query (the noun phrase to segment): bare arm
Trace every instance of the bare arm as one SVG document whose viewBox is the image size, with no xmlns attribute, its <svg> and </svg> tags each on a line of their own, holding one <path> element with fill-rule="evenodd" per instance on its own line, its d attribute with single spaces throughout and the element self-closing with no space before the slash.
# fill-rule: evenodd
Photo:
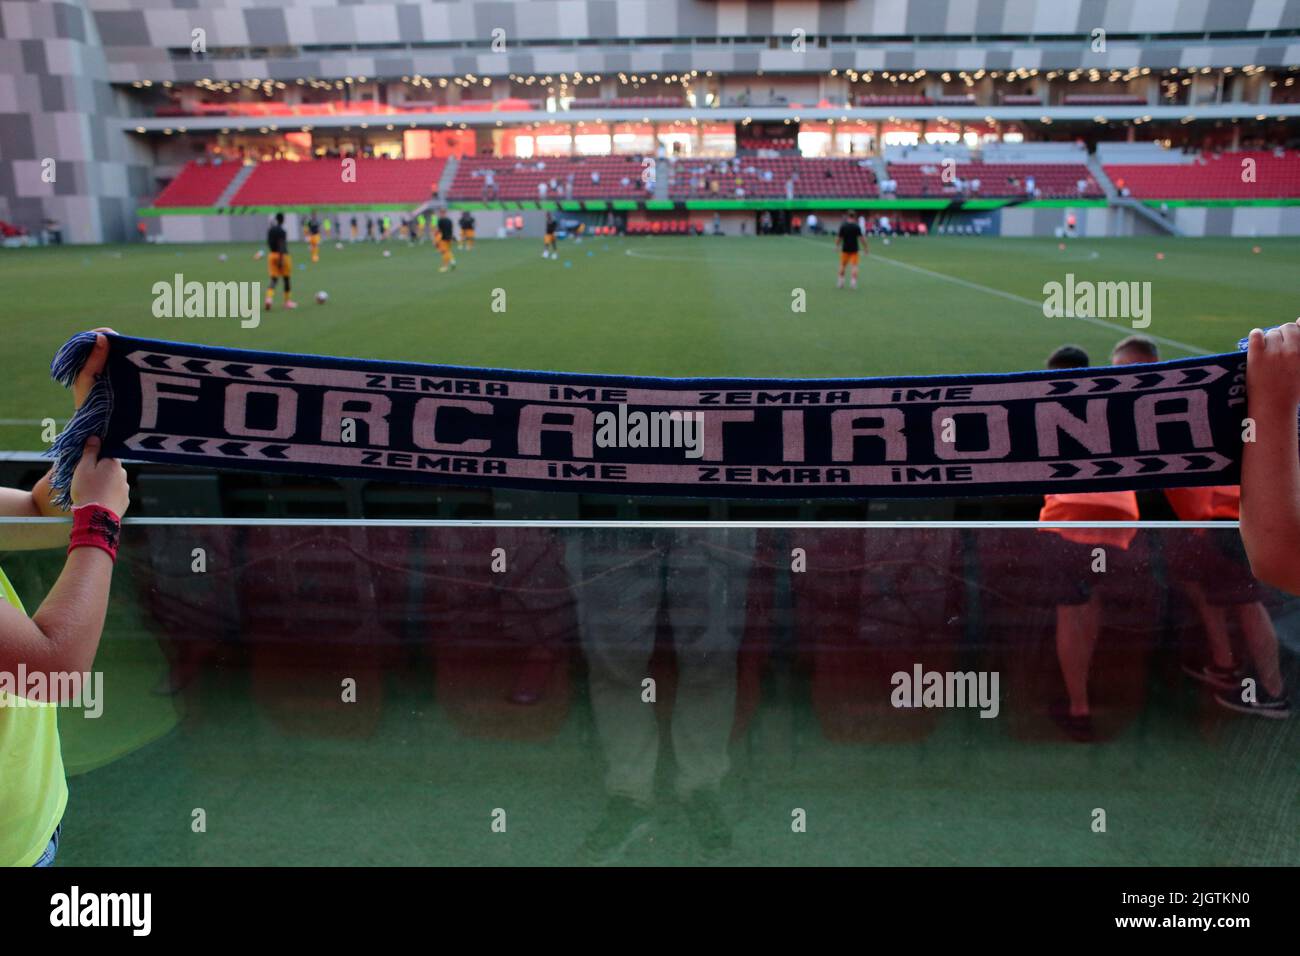
<svg viewBox="0 0 1300 956">
<path fill-rule="evenodd" d="M 1300 401 L 1300 324 L 1290 323 L 1266 334 L 1256 330 L 1251 333 L 1248 354 L 1247 382 L 1249 415 L 1255 420 L 1257 440 L 1243 445 L 1241 533 L 1254 575 L 1267 584 L 1300 595 L 1300 444 L 1297 439 L 1297 406 Z"/>
<path fill-rule="evenodd" d="M 0 672 L 15 673 L 22 664 L 28 673 L 81 672 L 89 670 L 93 662 L 104 623 L 113 564 L 108 554 L 97 548 L 81 547 L 71 552 L 60 576 L 37 612 L 30 618 L 7 603 L 0 602 Z"/>
<path fill-rule="evenodd" d="M 30 672 L 86 671 L 93 661 L 104 622 L 113 563 L 108 554 L 96 547 L 79 547 L 70 552 L 61 575 L 44 602 L 30 619 L 5 602 L 0 602 L 0 671 L 14 673 L 21 664 Z M 122 516 L 130 503 L 125 471 L 115 459 L 99 458 L 100 439 L 90 438 L 75 472 L 71 488 L 74 505 L 98 504 Z"/>
</svg>

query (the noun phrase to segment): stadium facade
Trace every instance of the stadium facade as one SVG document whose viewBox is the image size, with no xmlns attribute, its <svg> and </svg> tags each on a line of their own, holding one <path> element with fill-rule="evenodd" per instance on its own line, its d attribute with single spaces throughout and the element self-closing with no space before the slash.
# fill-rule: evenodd
<svg viewBox="0 0 1300 956">
<path fill-rule="evenodd" d="M 566 200 L 575 212 L 603 212 L 618 198 L 633 220 L 725 214 L 730 229 L 766 205 L 788 214 L 848 204 L 917 213 L 928 225 L 969 229 L 981 215 L 1005 234 L 1046 234 L 1064 225 L 1098 236 L 1164 229 L 1185 234 L 1300 234 L 1300 185 L 1291 180 L 1300 110 L 1300 0 L 1110 0 L 841 0 L 745 3 L 722 0 L 505 0 L 394 4 L 329 0 L 80 0 L 73 2 L 5 2 L 0 3 L 0 220 L 34 234 L 58 232 L 66 242 L 120 241 L 144 232 L 168 238 L 253 238 L 264 219 L 260 203 L 238 202 L 244 176 L 198 207 L 158 208 L 154 199 L 193 162 L 334 157 L 446 158 L 428 191 L 481 206 L 484 232 Z M 482 175 L 450 192 L 461 160 L 490 154 L 510 160 L 547 156 L 542 134 L 567 139 L 570 154 L 583 154 L 580 136 L 606 136 L 604 154 L 672 155 L 676 172 L 644 192 L 574 198 L 574 190 L 518 201 L 479 191 Z M 998 197 L 967 172 L 968 184 L 922 180 L 910 196 L 896 188 L 889 148 L 939 149 L 952 145 L 963 168 L 984 145 L 1032 144 L 1080 145 L 1077 197 L 1037 193 Z M 1111 143 L 1170 145 L 1168 161 L 1198 167 L 1188 148 L 1276 153 L 1280 187 L 1245 191 L 1190 185 L 1188 194 L 1163 196 L 1128 189 L 1105 169 L 1153 162 L 1139 150 L 1099 156 L 1097 145 Z M 681 168 L 680 159 L 711 161 L 729 152 L 782 158 L 816 155 L 857 161 L 883 188 L 815 194 L 807 183 L 783 190 L 712 182 L 705 166 Z M 745 128 L 760 131 L 754 151 L 743 149 Z M 387 206 L 415 208 L 401 190 Z M 1003 161 L 1039 161 L 1012 151 Z M 1005 176 L 1020 190 L 1023 171 Z"/>
</svg>

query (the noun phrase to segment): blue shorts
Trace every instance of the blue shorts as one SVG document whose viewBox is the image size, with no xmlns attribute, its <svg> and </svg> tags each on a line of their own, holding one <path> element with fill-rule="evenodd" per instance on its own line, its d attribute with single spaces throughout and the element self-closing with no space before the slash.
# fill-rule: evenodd
<svg viewBox="0 0 1300 956">
<path fill-rule="evenodd" d="M 56 856 L 60 838 L 61 830 L 61 822 L 54 832 L 49 843 L 41 857 L 33 866 L 36 867 L 52 867 Z"/>
</svg>

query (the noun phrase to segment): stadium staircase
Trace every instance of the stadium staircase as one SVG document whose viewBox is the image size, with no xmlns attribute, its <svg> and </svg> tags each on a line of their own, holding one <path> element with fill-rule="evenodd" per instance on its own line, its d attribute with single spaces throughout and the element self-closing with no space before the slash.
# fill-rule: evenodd
<svg viewBox="0 0 1300 956">
<path fill-rule="evenodd" d="M 662 164 L 668 166 L 667 170 L 657 169 L 656 174 L 654 198 L 658 200 L 666 200 L 670 199 L 673 181 L 677 171 L 676 163 Z"/>
<path fill-rule="evenodd" d="M 1111 208 L 1129 210 L 1137 219 L 1142 220 L 1155 227 L 1158 232 L 1177 237 L 1181 237 L 1185 234 L 1172 220 L 1146 204 L 1142 201 L 1131 197 L 1121 197 L 1117 196 L 1110 199 Z"/>
<path fill-rule="evenodd" d="M 1119 196 L 1118 191 L 1105 171 L 1100 159 L 1095 154 L 1089 156 L 1086 164 L 1094 179 L 1102 189 L 1107 199 L 1113 201 Z"/>
<path fill-rule="evenodd" d="M 250 164 L 242 166 L 232 181 L 227 185 L 214 204 L 218 208 L 228 208 L 234 196 L 253 172 L 256 166 Z"/>
<path fill-rule="evenodd" d="M 877 183 L 884 182 L 889 178 L 888 173 L 888 167 L 882 152 L 877 152 L 872 158 L 872 169 L 876 177 Z"/>
<path fill-rule="evenodd" d="M 1154 228 L 1156 233 L 1174 236 L 1183 236 L 1182 232 L 1173 221 L 1137 200 L 1120 196 L 1119 192 L 1110 177 L 1106 172 L 1100 159 L 1096 154 L 1088 156 L 1087 165 L 1095 180 L 1105 193 L 1108 204 L 1111 208 L 1128 210 L 1138 220 L 1143 221 Z"/>
<path fill-rule="evenodd" d="M 438 185 L 438 196 L 439 200 L 445 200 L 450 190 L 459 166 L 459 157 L 453 155 L 447 159 L 442 175 L 439 180 Z"/>
</svg>

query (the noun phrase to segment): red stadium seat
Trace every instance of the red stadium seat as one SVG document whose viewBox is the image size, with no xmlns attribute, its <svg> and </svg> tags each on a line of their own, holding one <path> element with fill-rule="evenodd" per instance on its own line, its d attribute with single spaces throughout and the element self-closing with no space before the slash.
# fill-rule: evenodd
<svg viewBox="0 0 1300 956">
<path fill-rule="evenodd" d="M 769 158 L 740 157 L 738 165 L 731 160 L 686 160 L 675 163 L 669 195 L 674 199 L 737 198 L 737 184 L 743 191 L 743 199 L 784 199 L 787 194 L 787 181 L 793 181 L 794 198 L 871 198 L 879 195 L 879 188 L 870 162 L 848 159 L 810 159 L 786 156 Z M 716 193 L 710 187 L 715 180 L 719 187 Z"/>
<path fill-rule="evenodd" d="M 1300 151 L 1288 150 L 1279 155 L 1264 151 L 1231 152 L 1203 157 L 1190 164 L 1127 164 L 1105 165 L 1105 172 L 1118 187 L 1122 183 L 1134 197 L 1144 199 L 1263 199 L 1300 197 Z M 1244 176 L 1246 169 L 1252 169 L 1253 177 Z"/>
<path fill-rule="evenodd" d="M 440 158 L 413 160 L 360 159 L 355 159 L 355 180 L 345 181 L 341 174 L 343 159 L 328 159 L 300 162 L 278 160 L 259 164 L 230 201 L 233 206 L 316 205 L 320 206 L 395 203 L 418 203 L 430 199 L 431 188 L 441 177 L 445 161 Z"/>
<path fill-rule="evenodd" d="M 465 736 L 523 740 L 547 739 L 557 733 L 567 717 L 570 704 L 570 641 L 576 630 L 572 593 L 562 559 L 562 541 L 547 529 L 514 528 L 425 532 L 420 539 L 420 566 L 414 571 L 424 582 L 419 606 L 413 614 L 435 662 L 435 695 L 439 706 Z M 494 548 L 505 550 L 506 572 L 494 574 L 490 567 Z"/>
<path fill-rule="evenodd" d="M 461 160 L 447 196 L 452 201 L 534 201 L 542 199 L 538 184 L 546 183 L 547 201 L 621 198 L 630 199 L 646 198 L 646 191 L 642 178 L 642 161 L 639 156 L 617 156 L 510 158 L 488 157 L 468 157 Z M 573 180 L 571 195 L 567 186 L 570 175 Z M 593 172 L 599 177 L 595 182 L 592 178 Z M 492 186 L 486 176 L 490 171 Z"/>
<path fill-rule="evenodd" d="M 902 709 L 891 706 L 891 675 L 900 671 L 910 674 L 918 662 L 927 672 L 952 670 L 962 632 L 960 608 L 963 590 L 958 532 L 947 530 L 854 530 L 817 530 L 805 543 L 795 539 L 792 544 L 805 546 L 809 571 L 792 575 L 796 636 L 801 654 L 811 660 L 813 704 L 824 736 L 834 742 L 900 742 L 924 739 L 938 722 L 940 712 L 932 709 Z"/>
<path fill-rule="evenodd" d="M 403 561 L 404 529 L 363 528 L 311 529 L 275 526 L 249 529 L 240 576 L 243 639 L 252 646 L 254 692 L 264 713 L 286 733 L 302 736 L 370 736 L 379 724 L 383 699 L 382 669 L 396 652 L 397 636 L 389 629 L 402 619 L 399 607 L 378 599 L 376 561 L 399 566 Z M 343 680 L 356 681 L 356 702 L 343 701 Z"/>
<path fill-rule="evenodd" d="M 964 195 L 984 197 L 1028 197 L 1028 179 L 1033 178 L 1038 195 L 1044 198 L 1101 198 L 1104 194 L 1085 164 L 975 163 L 969 162 L 955 164 L 954 177 L 966 183 L 979 179 L 979 191 L 969 191 Z M 897 184 L 896 195 L 903 197 L 961 197 L 954 182 L 945 181 L 942 166 L 937 163 L 889 163 L 889 175 Z M 1081 194 L 1077 185 L 1082 179 L 1086 188 Z"/>
<path fill-rule="evenodd" d="M 170 182 L 153 202 L 156 207 L 197 207 L 214 205 L 242 168 L 237 162 L 210 164 L 192 161 L 187 163 L 178 176 Z"/>
</svg>

